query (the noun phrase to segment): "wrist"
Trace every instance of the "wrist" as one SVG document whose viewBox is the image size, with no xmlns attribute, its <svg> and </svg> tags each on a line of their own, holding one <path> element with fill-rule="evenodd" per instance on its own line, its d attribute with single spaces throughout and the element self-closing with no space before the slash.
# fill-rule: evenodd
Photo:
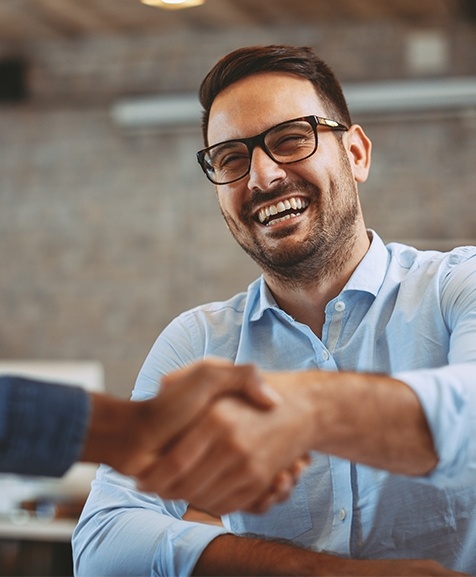
<svg viewBox="0 0 476 577">
<path fill-rule="evenodd" d="M 284 411 L 290 415 L 294 415 L 295 423 L 295 429 L 292 433 L 296 443 L 301 449 L 300 455 L 304 455 L 313 450 L 317 450 L 318 438 L 323 435 L 322 428 L 322 420 L 325 416 L 325 411 L 322 407 L 326 397 L 320 393 L 322 386 L 321 371 L 292 372 L 279 372 L 267 373 L 268 382 L 272 385 L 274 389 L 283 399 L 282 405 Z"/>
<path fill-rule="evenodd" d="M 81 457 L 81 461 L 100 463 L 105 463 L 115 467 L 124 461 L 128 446 L 133 444 L 139 421 L 136 403 L 101 394 L 91 393 L 91 409 L 87 434 L 85 440 Z"/>
</svg>

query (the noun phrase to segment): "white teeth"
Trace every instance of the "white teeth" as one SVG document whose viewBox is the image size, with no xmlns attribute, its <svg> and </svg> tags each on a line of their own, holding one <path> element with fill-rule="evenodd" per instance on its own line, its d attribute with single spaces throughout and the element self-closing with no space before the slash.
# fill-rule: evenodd
<svg viewBox="0 0 476 577">
<path fill-rule="evenodd" d="M 300 210 L 306 208 L 309 204 L 304 200 L 297 197 L 293 197 L 284 201 L 280 201 L 275 205 L 270 205 L 259 210 L 258 217 L 261 223 L 265 223 L 269 217 L 288 210 Z M 274 223 L 275 222 L 297 215 L 286 215 L 285 217 L 278 219 L 274 219 Z"/>
</svg>

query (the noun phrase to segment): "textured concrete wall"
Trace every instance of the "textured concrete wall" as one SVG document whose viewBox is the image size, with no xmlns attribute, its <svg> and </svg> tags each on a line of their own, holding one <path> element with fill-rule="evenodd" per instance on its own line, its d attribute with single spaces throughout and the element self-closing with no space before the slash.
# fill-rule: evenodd
<svg viewBox="0 0 476 577">
<path fill-rule="evenodd" d="M 258 271 L 236 245 L 223 224 L 212 190 L 202 175 L 193 155 L 201 145 L 199 127 L 181 128 L 171 132 L 125 133 L 111 120 L 110 107 L 116 98 L 131 95 L 195 90 L 204 74 L 219 56 L 240 45 L 277 42 L 313 44 L 345 82 L 413 78 L 423 74 L 465 76 L 476 73 L 475 27 L 462 24 L 433 32 L 444 53 L 437 62 L 421 63 L 412 52 L 415 30 L 391 24 L 312 26 L 295 30 L 239 30 L 217 36 L 196 33 L 183 37 L 102 38 L 31 46 L 23 53 L 29 64 L 30 101 L 0 108 L 0 297 L 2 321 L 0 325 L 0 356 L 7 359 L 98 359 L 105 364 L 107 389 L 127 397 L 145 355 L 161 329 L 180 311 L 209 300 L 225 298 L 246 287 Z M 374 166 L 369 182 L 360 189 L 368 225 L 377 229 L 387 240 L 408 238 L 443 244 L 457 238 L 476 239 L 474 164 L 476 145 L 476 117 L 474 109 L 449 114 L 382 118 L 360 117 L 374 143 Z"/>
</svg>

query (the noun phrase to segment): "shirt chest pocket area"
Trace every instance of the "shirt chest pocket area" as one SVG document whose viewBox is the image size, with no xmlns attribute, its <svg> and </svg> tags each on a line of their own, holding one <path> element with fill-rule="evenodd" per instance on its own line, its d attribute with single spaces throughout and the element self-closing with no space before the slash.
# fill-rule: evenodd
<svg viewBox="0 0 476 577">
<path fill-rule="evenodd" d="M 295 488 L 290 498 L 283 503 L 278 504 L 273 507 L 265 514 L 257 515 L 242 513 L 235 513 L 228 516 L 224 520 L 224 524 L 235 534 L 253 534 L 270 538 L 295 539 L 312 528 L 312 524 L 306 488 L 304 483 L 299 483 Z"/>
</svg>

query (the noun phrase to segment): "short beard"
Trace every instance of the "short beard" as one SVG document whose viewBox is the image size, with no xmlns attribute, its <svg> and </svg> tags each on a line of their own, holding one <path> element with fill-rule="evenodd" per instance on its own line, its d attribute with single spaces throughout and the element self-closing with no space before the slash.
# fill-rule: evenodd
<svg viewBox="0 0 476 577">
<path fill-rule="evenodd" d="M 342 186 L 334 180 L 326 202 L 335 202 L 330 211 L 319 210 L 319 215 L 308 238 L 297 246 L 286 247 L 284 241 L 279 251 L 270 251 L 260 245 L 254 236 L 246 242 L 237 233 L 242 227 L 225 215 L 224 216 L 234 237 L 240 245 L 255 261 L 265 273 L 274 278 L 277 283 L 290 287 L 307 287 L 337 275 L 343 270 L 354 247 L 356 240 L 356 226 L 360 213 L 360 207 L 354 182 L 345 176 Z M 256 205 L 264 199 L 268 202 L 290 193 L 297 195 L 301 192 L 313 200 L 314 206 L 320 206 L 322 196 L 319 189 L 306 181 L 301 181 L 298 185 L 285 183 L 271 194 L 256 193 L 244 207 L 240 216 L 242 223 L 251 225 L 252 206 Z M 284 238 L 292 232 L 292 218 L 287 229 L 276 232 L 275 238 Z"/>
</svg>

